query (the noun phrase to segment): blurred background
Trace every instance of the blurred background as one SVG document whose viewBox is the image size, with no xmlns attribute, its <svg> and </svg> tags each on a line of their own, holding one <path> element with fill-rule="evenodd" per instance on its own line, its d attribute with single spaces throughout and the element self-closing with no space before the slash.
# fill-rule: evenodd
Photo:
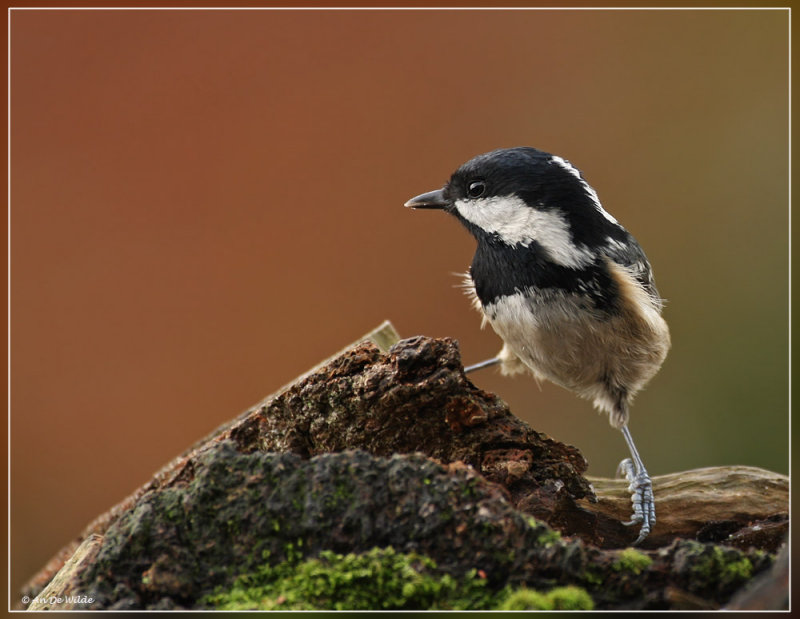
<svg viewBox="0 0 800 619">
<path fill-rule="evenodd" d="M 130 493 L 185 447 L 388 318 L 402 334 L 457 337 L 467 364 L 492 356 L 501 346 L 457 287 L 475 243 L 455 221 L 439 212 L 412 212 L 401 205 L 412 195 L 440 187 L 461 162 L 493 148 L 529 144 L 562 156 L 581 169 L 607 209 L 639 239 L 653 264 L 674 346 L 662 370 L 633 406 L 631 429 L 651 475 L 715 465 L 751 465 L 788 472 L 788 14 L 783 11 L 15 11 L 11 13 L 11 592 L 93 519 Z M 594 476 L 612 476 L 626 449 L 622 437 L 586 403 L 557 387 L 488 370 L 473 376 L 478 386 L 497 393 L 537 429 L 583 450 Z"/>
</svg>

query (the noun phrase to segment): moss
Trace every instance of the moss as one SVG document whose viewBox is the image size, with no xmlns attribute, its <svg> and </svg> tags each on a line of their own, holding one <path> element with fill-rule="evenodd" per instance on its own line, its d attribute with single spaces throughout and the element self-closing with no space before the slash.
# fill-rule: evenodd
<svg viewBox="0 0 800 619">
<path fill-rule="evenodd" d="M 544 593 L 534 590 L 524 588 L 511 592 L 501 604 L 499 608 L 503 610 L 591 610 L 595 607 L 591 597 L 583 588 L 572 586 L 554 588 L 548 592 Z"/>
<path fill-rule="evenodd" d="M 163 494 L 163 508 L 164 518 L 167 522 L 174 523 L 181 522 L 185 517 L 185 513 L 183 507 L 182 498 L 179 492 L 171 491 L 165 491 Z"/>
<path fill-rule="evenodd" d="M 617 559 L 612 564 L 612 569 L 619 572 L 629 572 L 637 575 L 648 568 L 652 564 L 653 560 L 648 556 L 638 550 L 629 547 L 621 551 Z"/>
<path fill-rule="evenodd" d="M 554 545 L 561 541 L 561 536 L 559 532 L 555 530 L 549 528 L 540 534 L 537 541 L 541 545 L 545 547 L 549 547 Z"/>
<path fill-rule="evenodd" d="M 606 575 L 600 566 L 590 564 L 586 566 L 586 570 L 583 574 L 583 581 L 595 587 L 601 586 L 604 582 Z"/>
<path fill-rule="evenodd" d="M 334 510 L 352 503 L 352 489 L 345 480 L 335 482 L 332 492 L 321 497 L 323 506 L 327 509 Z"/>
<path fill-rule="evenodd" d="M 690 560 L 689 572 L 691 585 L 690 589 L 697 592 L 712 587 L 722 592 L 729 592 L 734 590 L 752 577 L 754 570 L 753 565 L 749 558 L 737 549 L 699 543 L 687 540 L 682 550 Z"/>
<path fill-rule="evenodd" d="M 728 580 L 737 581 L 750 579 L 753 572 L 753 567 L 751 562 L 747 557 L 743 557 L 739 560 L 730 562 L 724 565 L 722 573 L 723 581 Z"/>
<path fill-rule="evenodd" d="M 713 578 L 717 576 L 723 577 L 740 578 L 740 577 L 749 578 L 752 572 L 752 565 L 748 559 L 739 553 L 725 553 L 721 547 L 717 546 L 713 546 L 708 550 L 704 548 L 700 549 L 698 560 L 692 570 L 693 573 L 704 578 Z"/>
<path fill-rule="evenodd" d="M 726 553 L 720 546 L 714 546 L 710 556 L 706 556 L 698 565 L 695 569 L 698 573 L 701 573 L 719 580 L 722 586 L 749 579 L 752 575 L 752 564 L 748 558 L 738 553 Z"/>
<path fill-rule="evenodd" d="M 489 588 L 484 575 L 474 570 L 459 578 L 441 571 L 432 559 L 415 553 L 401 554 L 390 548 L 374 548 L 367 553 L 342 555 L 331 551 L 323 551 L 318 558 L 303 559 L 301 555 L 302 544 L 287 544 L 285 551 L 286 560 L 276 565 L 265 563 L 254 572 L 238 576 L 229 590 L 219 589 L 202 600 L 203 605 L 221 610 L 376 610 L 399 609 L 463 610 L 472 609 L 527 610 L 591 610 L 594 606 L 592 598 L 584 589 L 572 586 L 560 587 L 544 592 L 525 588 L 513 590 L 509 586 L 495 592 Z"/>
<path fill-rule="evenodd" d="M 264 564 L 254 572 L 239 576 L 230 590 L 219 590 L 202 600 L 205 605 L 224 610 L 256 609 L 261 610 L 316 610 L 444 609 L 490 608 L 497 604 L 499 596 L 487 588 L 486 580 L 473 571 L 458 579 L 440 571 L 432 559 L 414 553 L 404 554 L 398 553 L 391 548 L 375 548 L 366 553 L 343 555 L 324 550 L 318 558 L 301 559 L 297 548 L 292 545 L 286 551 L 287 560 L 276 565 Z"/>
<path fill-rule="evenodd" d="M 482 493 L 482 488 L 479 482 L 475 478 L 471 478 L 466 480 L 461 489 L 461 497 L 464 499 L 473 499 L 479 497 Z"/>
<path fill-rule="evenodd" d="M 550 547 L 560 542 L 562 538 L 559 532 L 551 528 L 546 524 L 538 521 L 533 517 L 529 515 L 524 515 L 525 522 L 530 528 L 538 531 L 538 536 L 536 540 L 537 544 L 546 547 Z"/>
</svg>

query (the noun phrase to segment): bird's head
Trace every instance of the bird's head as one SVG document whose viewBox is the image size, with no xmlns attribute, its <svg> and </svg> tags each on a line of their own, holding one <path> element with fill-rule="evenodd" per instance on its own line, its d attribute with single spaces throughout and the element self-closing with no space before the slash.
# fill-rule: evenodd
<svg viewBox="0 0 800 619">
<path fill-rule="evenodd" d="M 563 266 L 580 267 L 595 259 L 594 249 L 607 243 L 609 239 L 625 233 L 613 217 L 602 208 L 595 192 L 582 177 L 581 173 L 566 160 L 531 147 L 517 147 L 497 150 L 476 156 L 458 168 L 444 187 L 412 198 L 404 205 L 417 209 L 442 209 L 456 216 L 480 243 L 500 243 L 510 246 L 528 247 L 535 244 L 554 262 Z"/>
</svg>

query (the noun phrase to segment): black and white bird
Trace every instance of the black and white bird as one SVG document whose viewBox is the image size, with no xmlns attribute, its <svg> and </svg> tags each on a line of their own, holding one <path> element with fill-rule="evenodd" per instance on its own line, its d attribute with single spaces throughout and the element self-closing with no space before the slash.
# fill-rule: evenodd
<svg viewBox="0 0 800 619">
<path fill-rule="evenodd" d="M 656 289 L 650 265 L 638 242 L 601 205 L 597 195 L 578 170 L 565 159 L 530 147 L 495 150 L 475 157 L 457 169 L 443 188 L 413 197 L 404 206 L 420 209 L 441 209 L 455 216 L 477 240 L 477 249 L 465 280 L 475 305 L 505 344 L 495 358 L 464 369 L 468 372 L 498 363 L 506 376 L 528 370 L 538 379 L 547 379 L 593 402 L 598 411 L 608 413 L 610 424 L 622 431 L 632 457 L 621 461 L 618 472 L 628 478 L 634 512 L 628 525 L 642 523 L 636 544 L 645 539 L 656 521 L 652 484 L 628 429 L 630 402 L 659 369 L 670 347 L 669 329 L 661 315 L 663 303 Z"/>
</svg>

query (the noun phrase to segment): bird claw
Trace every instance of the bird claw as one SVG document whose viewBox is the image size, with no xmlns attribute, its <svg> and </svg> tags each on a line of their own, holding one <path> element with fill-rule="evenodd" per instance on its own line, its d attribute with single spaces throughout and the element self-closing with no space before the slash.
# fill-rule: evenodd
<svg viewBox="0 0 800 619">
<path fill-rule="evenodd" d="M 630 521 L 621 523 L 627 527 L 641 522 L 641 528 L 638 536 L 632 545 L 637 545 L 645 539 L 656 522 L 655 505 L 651 479 L 644 468 L 638 471 L 630 458 L 626 458 L 619 465 L 617 471 L 618 476 L 622 476 L 629 481 L 628 491 L 632 493 L 631 499 L 633 508 L 633 513 Z"/>
</svg>

